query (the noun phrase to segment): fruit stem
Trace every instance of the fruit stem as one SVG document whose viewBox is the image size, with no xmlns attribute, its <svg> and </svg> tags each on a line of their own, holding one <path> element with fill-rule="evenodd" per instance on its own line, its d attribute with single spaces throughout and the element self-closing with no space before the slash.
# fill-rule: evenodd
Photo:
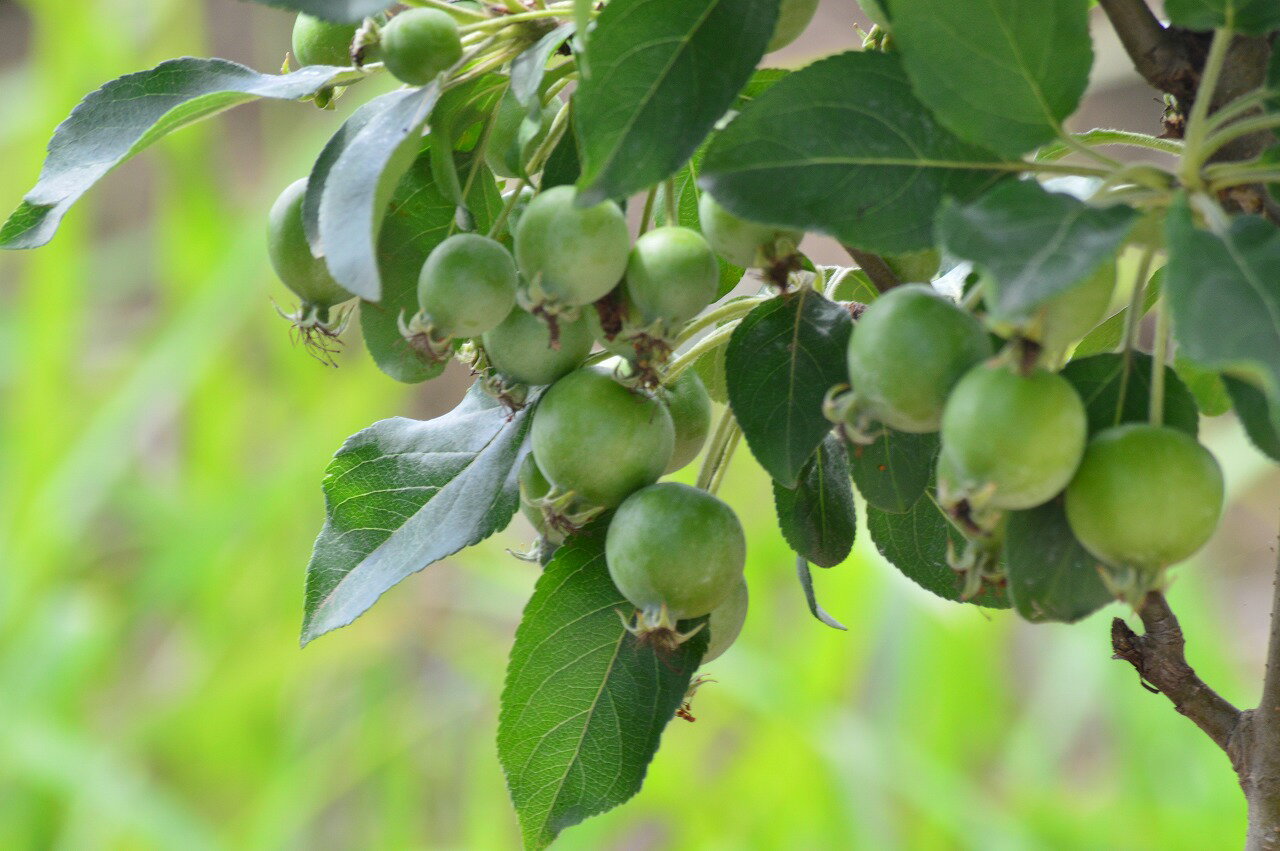
<svg viewBox="0 0 1280 851">
<path fill-rule="evenodd" d="M 1176 155 L 1181 154 L 1185 145 L 1179 140 L 1158 138 L 1146 134 L 1114 129 L 1098 128 L 1081 133 L 1072 134 L 1071 138 L 1084 146 L 1121 145 L 1139 147 Z M 1053 161 L 1072 153 L 1076 148 L 1063 140 L 1047 144 L 1037 152 L 1035 159 L 1040 162 Z"/>
<path fill-rule="evenodd" d="M 526 165 L 527 173 L 534 174 L 540 172 L 545 162 L 561 139 L 568 128 L 571 108 L 571 102 L 565 102 L 557 113 L 549 129 L 546 137 L 536 149 L 532 152 Z"/>
<path fill-rule="evenodd" d="M 557 5 L 535 10 L 497 16 L 473 23 L 460 26 L 458 30 L 462 33 L 491 29 L 500 29 L 516 23 L 553 17 L 570 17 L 573 13 L 572 4 L 557 4 Z"/>
<path fill-rule="evenodd" d="M 726 324 L 709 334 L 672 361 L 667 368 L 662 383 L 666 386 L 672 385 L 677 378 L 699 358 L 708 352 L 726 343 L 741 320 L 735 320 Z"/>
<path fill-rule="evenodd" d="M 1254 116 L 1236 121 L 1206 135 L 1200 153 L 1202 160 L 1206 159 L 1219 149 L 1238 138 L 1260 131 L 1280 127 L 1280 115 L 1271 114 Z"/>
<path fill-rule="evenodd" d="M 742 438 L 742 430 L 734 420 L 719 463 L 708 488 L 709 493 L 716 495 L 721 487 L 733 455 Z"/>
<path fill-rule="evenodd" d="M 651 225 L 656 196 L 658 189 L 656 184 L 649 189 L 646 196 L 641 219 L 639 226 L 639 233 L 642 234 L 648 231 Z"/>
<path fill-rule="evenodd" d="M 665 211 L 668 226 L 674 226 L 678 224 L 678 208 L 675 190 L 675 182 L 673 178 L 667 178 L 663 184 L 664 193 Z"/>
<path fill-rule="evenodd" d="M 1210 128 L 1206 126 L 1212 99 L 1222 72 L 1233 35 L 1232 28 L 1232 12 L 1228 10 L 1226 25 L 1215 31 L 1201 76 L 1191 114 L 1188 118 L 1184 137 L 1186 146 L 1180 176 L 1184 184 L 1193 188 L 1201 188 L 1203 184 L 1199 172 L 1207 157 L 1205 150 L 1205 140 Z"/>
<path fill-rule="evenodd" d="M 1113 425 L 1118 425 L 1122 417 L 1132 365 L 1132 354 L 1136 341 L 1138 328 L 1141 322 L 1143 295 L 1147 284 L 1155 249 L 1149 248 L 1144 251 L 1140 261 L 1130 299 L 1123 338 L 1121 382 L 1119 388 Z"/>
<path fill-rule="evenodd" d="M 734 300 L 694 319 L 675 338 L 674 345 L 678 347 L 688 341 L 699 332 L 708 327 L 728 319 L 735 319 L 745 315 L 753 310 L 761 303 L 773 297 L 772 295 L 742 297 Z"/>
<path fill-rule="evenodd" d="M 725 455 L 725 451 L 730 442 L 732 434 L 738 427 L 731 408 L 727 405 L 717 424 L 716 430 L 706 452 L 696 483 L 697 487 L 709 491 Z"/>
<path fill-rule="evenodd" d="M 1163 425 L 1166 365 L 1168 354 L 1169 330 L 1169 311 L 1167 307 L 1165 295 L 1162 293 L 1156 304 L 1157 319 L 1152 357 L 1152 366 L 1149 420 L 1152 425 L 1159 426 Z"/>
<path fill-rule="evenodd" d="M 516 182 L 504 204 L 503 208 L 493 222 L 487 234 L 490 239 L 494 239 L 506 222 L 510 214 L 518 202 L 522 191 L 528 182 L 526 178 L 520 178 Z"/>
<path fill-rule="evenodd" d="M 462 15 L 478 20 L 489 20 L 489 15 L 461 6 L 439 0 L 404 0 L 405 5 L 417 7 L 427 7 L 439 9 L 453 15 Z"/>
</svg>

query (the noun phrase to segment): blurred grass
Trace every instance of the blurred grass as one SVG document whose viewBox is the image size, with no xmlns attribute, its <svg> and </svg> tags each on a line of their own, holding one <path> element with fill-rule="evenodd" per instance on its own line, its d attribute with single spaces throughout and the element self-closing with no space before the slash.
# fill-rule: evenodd
<svg viewBox="0 0 1280 851">
<path fill-rule="evenodd" d="M 263 213 L 279 188 L 305 171 L 337 118 L 301 105 L 274 105 L 186 131 L 122 170 L 73 212 L 49 249 L 0 258 L 0 848 L 26 849 L 508 848 L 517 836 L 492 742 L 507 648 L 535 572 L 503 551 L 523 544 L 517 529 L 406 582 L 356 624 L 300 652 L 297 645 L 303 567 L 323 514 L 318 482 L 327 459 L 346 436 L 380 417 L 447 409 L 458 382 L 405 389 L 381 377 L 358 349 L 327 371 L 291 345 L 267 298 L 287 299 L 268 271 L 260 233 Z M 673 722 L 643 793 L 629 805 L 564 834 L 562 848 L 1195 849 L 1239 846 L 1245 810 L 1225 757 L 1108 654 L 1105 614 L 1076 627 L 1019 625 L 1011 616 L 943 605 L 893 573 L 862 539 L 852 560 L 815 578 L 825 604 L 850 630 L 839 634 L 810 620 L 773 521 L 767 482 L 743 452 L 724 490 L 748 526 L 753 607 L 743 637 L 695 700 L 696 724 Z M 235 2 L 108 0 L 69 5 L 32 1 L 0 7 L 7 64 L 0 64 L 0 200 L 13 205 L 35 179 L 47 136 L 83 94 L 107 79 L 174 55 L 218 53 L 271 70 L 286 47 L 289 16 Z M 1256 696 L 1269 561 L 1278 487 L 1232 427 L 1213 423 L 1214 446 L 1225 459 L 1239 504 L 1203 564 L 1183 569 L 1171 596 L 1191 635 L 1193 663 L 1228 696 L 1246 705 Z"/>
</svg>

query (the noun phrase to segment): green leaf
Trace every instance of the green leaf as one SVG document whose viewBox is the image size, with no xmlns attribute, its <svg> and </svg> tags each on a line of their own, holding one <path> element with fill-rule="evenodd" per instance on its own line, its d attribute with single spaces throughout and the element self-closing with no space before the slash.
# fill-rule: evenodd
<svg viewBox="0 0 1280 851">
<path fill-rule="evenodd" d="M 1255 35 L 1261 35 L 1280 28 L 1280 6 L 1273 0 L 1165 0 L 1165 12 L 1173 24 L 1193 30 L 1209 30 L 1226 26 L 1229 20 L 1233 29 L 1237 32 Z"/>
<path fill-rule="evenodd" d="M 564 43 L 574 34 L 575 26 L 572 22 L 560 26 L 549 32 L 512 61 L 510 73 L 510 91 L 515 100 L 532 114 L 540 114 L 542 106 L 541 93 L 543 80 L 547 70 L 547 65 Z"/>
<path fill-rule="evenodd" d="M 773 485 L 776 513 L 783 536 L 794 551 L 808 561 L 821 567 L 832 567 L 844 561 L 851 551 L 856 531 L 856 516 L 847 455 L 841 439 L 829 433 L 805 467 L 795 488 L 787 488 L 775 481 Z"/>
<path fill-rule="evenodd" d="M 1164 285 L 1182 355 L 1206 367 L 1255 381 L 1262 385 L 1273 405 L 1280 399 L 1280 259 L 1280 230 L 1259 216 L 1240 216 L 1232 219 L 1228 232 L 1220 236 L 1194 227 L 1186 199 L 1180 199 L 1171 207 L 1167 220 L 1169 258 Z"/>
<path fill-rule="evenodd" d="M 829 388 L 845 380 L 845 354 L 853 323 L 847 311 L 807 287 L 771 299 L 752 310 L 732 333 L 726 354 L 726 378 L 729 401 L 754 456 L 773 478 L 786 487 L 795 487 L 803 468 L 833 426 L 823 415 L 823 400 Z"/>
<path fill-rule="evenodd" d="M 1108 318 L 1094 329 L 1078 344 L 1073 353 L 1075 357 L 1080 358 L 1096 354 L 1113 352 L 1122 344 L 1127 321 L 1128 307 Z M 1157 300 L 1162 289 L 1164 269 L 1156 271 L 1151 277 L 1144 291 L 1139 320 L 1147 315 Z"/>
<path fill-rule="evenodd" d="M 445 363 L 428 363 L 405 340 L 399 329 L 399 319 L 412 317 L 419 309 L 417 292 L 420 272 L 430 252 L 452 232 L 457 212 L 454 199 L 434 179 L 434 172 L 429 166 L 431 152 L 423 153 L 397 186 L 382 224 L 377 247 L 377 260 L 384 291 L 381 303 L 362 302 L 360 316 L 362 332 L 368 351 L 383 372 L 398 381 L 414 383 L 434 378 L 443 371 Z M 478 167 L 467 204 L 480 231 L 486 231 L 503 204 L 497 185 L 489 169 L 482 162 Z M 464 173 L 470 170 L 473 158 L 460 156 L 458 168 Z M 433 137 L 430 144 L 450 144 L 447 136 Z"/>
<path fill-rule="evenodd" d="M 365 18 L 386 10 L 395 4 L 394 0 L 253 0 L 260 4 L 309 14 L 326 20 L 343 23 L 356 23 Z"/>
<path fill-rule="evenodd" d="M 324 181 L 318 217 L 320 242 L 329 271 L 345 289 L 367 301 L 378 301 L 382 298 L 383 286 L 377 260 L 377 239 L 387 205 L 400 179 L 421 152 L 422 130 L 438 97 L 438 87 L 433 84 L 421 89 L 399 90 L 378 98 L 378 108 L 350 138 L 332 164 Z"/>
<path fill-rule="evenodd" d="M 1034 509 L 1009 513 L 1006 525 L 1004 554 L 1009 596 L 1017 612 L 1028 621 L 1074 623 L 1103 607 L 1113 599 L 1099 573 L 1100 564 L 1076 539 L 1067 521 L 1062 499 L 1058 498 Z"/>
<path fill-rule="evenodd" d="M 943 203 L 936 225 L 939 239 L 951 254 L 973 262 L 989 274 L 995 295 L 995 313 L 1008 317 L 1026 316 L 1047 301 L 1091 276 L 1103 263 L 1113 259 L 1138 219 L 1138 212 L 1123 206 L 1095 208 L 1069 195 L 1047 191 L 1034 181 L 1006 181 L 969 204 Z"/>
<path fill-rule="evenodd" d="M 1063 120 L 1074 112 L 1086 87 L 1093 58 L 1086 0 L 985 0 L 981 2 L 957 2 L 953 0 L 890 0 L 887 4 L 893 37 L 917 94 L 942 123 L 959 136 L 1013 158 L 1057 137 Z"/>
<path fill-rule="evenodd" d="M 690 157 L 747 83 L 773 32 L 779 0 L 611 0 L 599 15 L 586 51 L 587 69 L 574 96 L 583 170 L 579 183 L 582 204 L 624 198 L 671 175 Z"/>
<path fill-rule="evenodd" d="M 581 172 L 580 153 L 578 149 L 578 141 L 572 125 L 574 121 L 571 111 L 571 126 L 552 150 L 544 166 L 539 185 L 539 189 L 544 191 L 555 186 L 576 184 Z"/>
<path fill-rule="evenodd" d="M 67 210 L 100 179 L 123 162 L 170 133 L 238 105 L 261 97 L 296 101 L 338 83 L 358 80 L 363 73 L 317 65 L 284 75 L 265 75 L 228 60 L 184 58 L 165 61 L 151 70 L 130 74 L 108 83 L 84 98 L 54 133 L 39 181 L 0 230 L 0 249 L 36 248 L 50 241 Z"/>
<path fill-rule="evenodd" d="M 705 628 L 672 652 L 664 652 L 638 639 L 625 628 L 619 613 L 628 615 L 635 609 L 616 590 L 607 571 L 604 554 L 604 524 L 597 524 L 561 546 L 540 577 L 517 630 L 501 702 L 497 750 L 520 821 L 526 849 L 543 849 L 564 829 L 625 802 L 639 790 L 664 728 L 680 705 L 707 645 Z"/>
<path fill-rule="evenodd" d="M 933 215 L 945 194 L 974 197 L 1010 168 L 994 155 L 960 141 L 940 125 L 912 93 L 898 56 L 883 53 L 853 52 L 831 56 L 788 75 L 758 96 L 724 129 L 713 138 L 704 163 L 701 185 L 729 210 L 744 218 L 828 234 L 851 246 L 880 254 L 901 254 L 933 246 Z"/>
<path fill-rule="evenodd" d="M 965 539 L 946 517 L 936 503 L 931 486 L 909 511 L 904 513 L 890 513 L 869 505 L 867 511 L 867 528 L 879 552 L 908 578 L 926 590 L 947 600 L 958 601 L 963 588 L 962 578 L 947 562 L 948 542 L 959 552 L 965 547 Z M 987 586 L 968 602 L 991 608 L 1009 608 L 1009 603 L 1003 587 Z"/>
<path fill-rule="evenodd" d="M 1175 354 L 1173 367 L 1184 384 L 1191 393 L 1201 413 L 1207 416 L 1219 416 L 1228 412 L 1232 407 L 1230 398 L 1222 377 L 1217 371 L 1205 368 L 1179 354 Z"/>
<path fill-rule="evenodd" d="M 862 496 L 872 506 L 889 513 L 903 513 L 909 511 L 923 495 L 933 474 L 939 447 L 938 434 L 909 434 L 886 428 L 871 444 L 853 444 L 850 450 L 850 462 L 852 478 Z"/>
<path fill-rule="evenodd" d="M 314 164 L 308 177 L 307 190 L 303 202 L 303 225 L 314 256 L 322 257 L 324 252 L 320 240 L 319 216 L 324 187 L 333 166 L 339 157 L 371 119 L 386 107 L 382 98 L 376 98 L 363 104 L 352 113 L 325 145 Z"/>
<path fill-rule="evenodd" d="M 1131 368 L 1122 406 L 1120 394 L 1124 373 L 1124 357 L 1120 354 L 1105 354 L 1074 360 L 1060 372 L 1076 389 L 1085 405 L 1090 435 L 1120 423 L 1148 421 L 1152 356 L 1136 351 L 1132 353 Z M 1198 434 L 1199 414 L 1195 399 L 1171 367 L 1165 366 L 1164 424 L 1185 431 L 1194 438 Z"/>
<path fill-rule="evenodd" d="M 1264 454 L 1273 460 L 1280 462 L 1280 413 L 1274 405 L 1269 404 L 1263 391 L 1247 381 L 1227 375 L 1222 377 L 1235 410 L 1251 442 Z"/>
<path fill-rule="evenodd" d="M 488 396 L 477 383 L 454 411 L 428 422 L 397 418 L 381 421 L 349 438 L 329 465 L 323 482 L 328 514 L 307 569 L 302 644 L 349 623 L 365 612 L 383 593 L 414 572 L 478 542 L 507 525 L 519 504 L 517 472 L 525 451 L 530 407 L 514 413 Z"/>
</svg>

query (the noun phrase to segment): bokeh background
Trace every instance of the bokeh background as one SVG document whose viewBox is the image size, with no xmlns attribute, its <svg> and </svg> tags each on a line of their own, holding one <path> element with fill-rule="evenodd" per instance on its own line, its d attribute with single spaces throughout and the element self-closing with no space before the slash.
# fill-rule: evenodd
<svg viewBox="0 0 1280 851">
<path fill-rule="evenodd" d="M 324 514 L 319 484 L 326 461 L 346 436 L 388 415 L 432 416 L 450 408 L 465 386 L 460 372 L 419 387 L 399 386 L 379 374 L 354 339 L 338 370 L 324 368 L 293 345 L 270 300 L 289 301 L 267 266 L 262 233 L 266 209 L 281 187 L 303 174 L 355 96 L 331 114 L 300 104 L 252 105 L 170 138 L 110 177 L 69 216 L 52 246 L 35 253 L 0 255 L 0 848 L 11 849 L 504 849 L 518 838 L 493 744 L 506 652 L 537 569 L 506 554 L 527 542 L 523 525 L 406 581 L 356 624 L 298 650 L 303 569 Z M 850 630 L 832 631 L 810 619 L 774 521 L 764 474 L 741 452 L 722 492 L 745 519 L 753 606 L 741 641 L 710 670 L 717 682 L 698 693 L 695 724 L 672 722 L 643 792 L 630 804 L 564 834 L 563 849 L 1203 849 L 1239 846 L 1245 809 L 1225 756 L 1121 663 L 1109 661 L 1108 610 L 1075 627 L 1024 625 L 1008 614 L 947 605 L 918 589 L 879 559 L 864 534 L 849 562 L 816 577 L 822 601 Z M 220 55 L 271 71 L 282 64 L 291 16 L 233 0 L 0 0 L 0 206 L 12 207 L 35 180 L 49 134 L 83 95 L 106 80 L 177 55 Z M 1188 631 L 1192 663 L 1231 700 L 1251 706 L 1259 690 L 1280 500 L 1280 479 L 1226 418 L 1204 422 L 1204 435 L 1226 467 L 1232 504 L 1215 542 L 1178 574 L 1170 596 Z M 1103 24 L 1091 96 L 1077 123 L 1157 130 L 1157 96 L 1135 79 Z M 773 60 L 790 63 L 856 44 L 851 0 L 825 0 L 806 38 Z"/>
</svg>

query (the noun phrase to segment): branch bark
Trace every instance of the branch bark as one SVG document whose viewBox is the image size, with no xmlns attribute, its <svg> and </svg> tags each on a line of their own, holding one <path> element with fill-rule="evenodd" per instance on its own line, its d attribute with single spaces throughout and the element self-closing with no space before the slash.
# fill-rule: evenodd
<svg viewBox="0 0 1280 851">
<path fill-rule="evenodd" d="M 1188 101 L 1194 96 L 1204 55 L 1203 45 L 1198 46 L 1188 33 L 1163 26 L 1143 0 L 1098 0 L 1138 72 L 1154 87 Z"/>
<path fill-rule="evenodd" d="M 1248 804 L 1249 820 L 1247 847 L 1250 851 L 1273 851 L 1280 848 L 1280 561 L 1278 561 L 1276 575 L 1273 581 L 1273 601 L 1266 668 L 1262 694 L 1258 707 L 1247 715 L 1238 749 L 1237 769 Z"/>
<path fill-rule="evenodd" d="M 1165 695 L 1173 704 L 1176 710 L 1194 722 L 1226 752 L 1240 721 L 1241 712 L 1204 683 L 1187 662 L 1185 655 L 1185 640 L 1178 621 L 1162 593 L 1154 591 L 1147 595 L 1138 611 L 1145 629 L 1145 635 L 1137 635 L 1120 617 L 1113 620 L 1111 633 L 1114 657 L 1129 662 L 1136 669 L 1144 684 Z"/>
</svg>

